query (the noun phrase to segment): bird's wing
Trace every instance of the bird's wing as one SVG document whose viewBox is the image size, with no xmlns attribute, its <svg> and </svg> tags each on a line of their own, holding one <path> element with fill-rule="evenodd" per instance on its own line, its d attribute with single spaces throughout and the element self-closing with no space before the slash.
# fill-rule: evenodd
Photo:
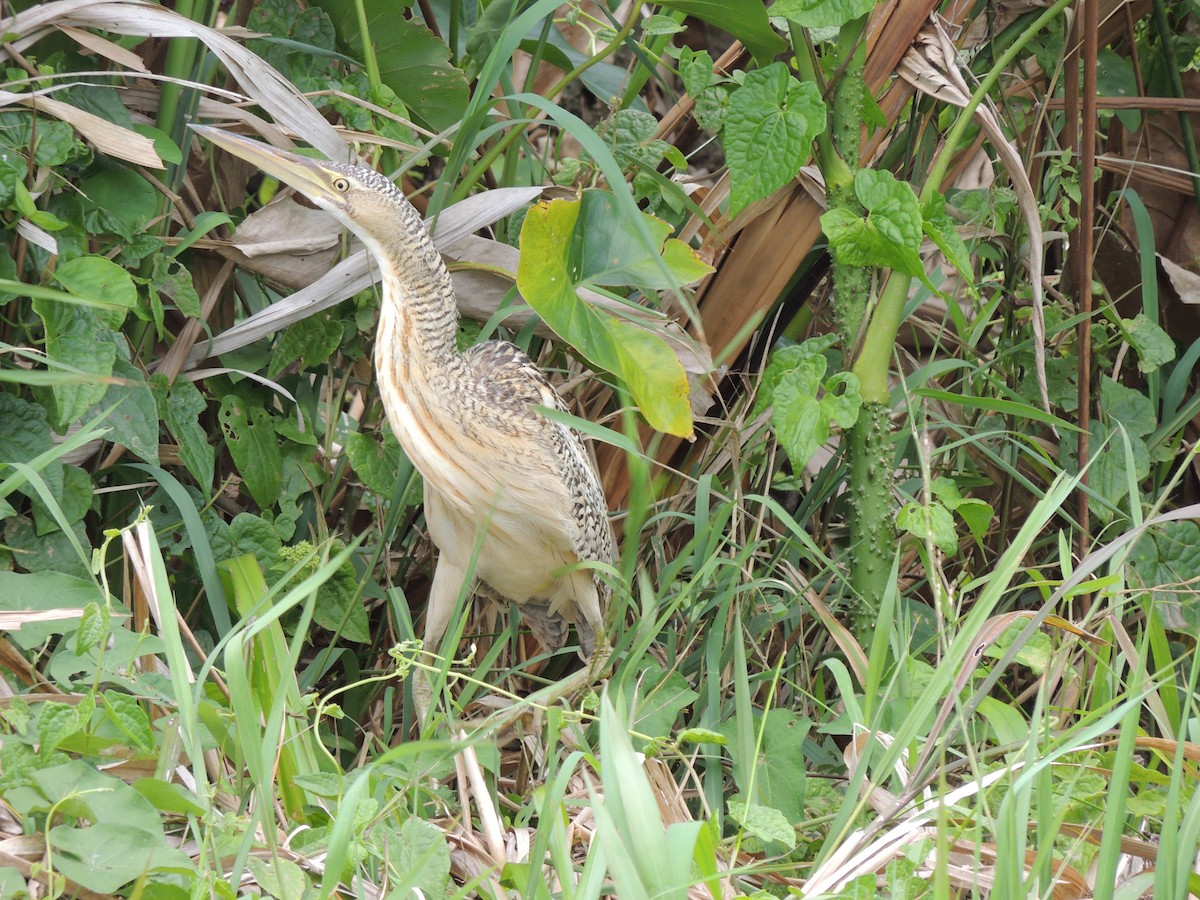
<svg viewBox="0 0 1200 900">
<path fill-rule="evenodd" d="M 504 341 L 492 341 L 473 346 L 465 355 L 480 382 L 481 394 L 508 413 L 509 422 L 514 414 L 520 417 L 532 435 L 552 445 L 572 507 L 577 533 L 572 536 L 575 552 L 582 561 L 614 562 L 616 558 L 615 540 L 607 515 L 607 505 L 595 465 L 578 432 L 564 424 L 548 420 L 533 408 L 538 405 L 566 412 L 567 407 L 555 388 L 528 355 L 514 344 Z"/>
</svg>

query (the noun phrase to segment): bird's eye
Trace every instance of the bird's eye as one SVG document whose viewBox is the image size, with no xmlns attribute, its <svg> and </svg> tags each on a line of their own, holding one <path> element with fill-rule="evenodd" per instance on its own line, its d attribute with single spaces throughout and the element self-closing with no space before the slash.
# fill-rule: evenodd
<svg viewBox="0 0 1200 900">
<path fill-rule="evenodd" d="M 348 191 L 350 187 L 349 180 L 343 177 L 337 177 L 332 183 L 333 189 L 340 193 L 344 193 Z"/>
</svg>

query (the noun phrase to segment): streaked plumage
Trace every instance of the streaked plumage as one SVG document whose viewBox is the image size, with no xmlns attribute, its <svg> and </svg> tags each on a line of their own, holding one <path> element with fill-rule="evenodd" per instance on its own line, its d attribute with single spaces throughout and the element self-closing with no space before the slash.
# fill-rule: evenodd
<svg viewBox="0 0 1200 900">
<path fill-rule="evenodd" d="M 199 130 L 213 142 L 291 185 L 358 235 L 379 264 L 382 275 L 382 305 L 374 354 L 378 384 L 390 426 L 425 482 L 425 511 L 431 537 L 439 551 L 423 634 L 427 648 L 437 650 L 476 553 L 473 574 L 499 596 L 520 605 L 526 620 L 548 650 L 563 647 L 568 621 L 576 624 L 586 656 L 607 645 L 603 629 L 609 589 L 595 573 L 578 562 L 615 562 L 615 543 L 599 478 L 578 432 L 542 416 L 534 407 L 566 408 L 554 388 L 523 350 L 505 341 L 486 342 L 461 353 L 456 348 L 457 309 L 450 277 L 416 210 L 390 181 L 370 169 L 305 159 L 212 128 Z M 423 714 L 430 702 L 427 683 L 416 697 Z"/>
</svg>

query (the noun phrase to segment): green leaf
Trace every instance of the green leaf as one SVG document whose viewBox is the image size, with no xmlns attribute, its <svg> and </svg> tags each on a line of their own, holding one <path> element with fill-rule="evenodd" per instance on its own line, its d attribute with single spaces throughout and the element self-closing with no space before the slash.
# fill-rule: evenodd
<svg viewBox="0 0 1200 900">
<path fill-rule="evenodd" d="M 55 401 L 53 424 L 61 430 L 79 419 L 86 409 L 101 400 L 107 390 L 117 355 L 115 342 L 121 339 L 112 330 L 119 326 L 123 315 L 110 312 L 35 299 L 32 306 L 42 319 L 45 331 L 47 352 L 54 360 L 95 377 L 70 383 L 52 385 L 51 391 Z"/>
<path fill-rule="evenodd" d="M 935 501 L 927 506 L 914 501 L 907 504 L 900 510 L 897 519 L 897 526 L 923 541 L 929 539 L 947 556 L 953 555 L 958 548 L 958 538 L 955 528 L 952 514 L 941 502 Z"/>
<path fill-rule="evenodd" d="M 450 49 L 421 23 L 397 14 L 407 3 L 397 3 L 392 0 L 363 0 L 367 27 L 382 82 L 413 112 L 436 130 L 449 128 L 461 122 L 469 97 L 469 89 L 464 72 L 449 63 Z M 339 36 L 355 56 L 361 58 L 364 35 L 360 27 L 355 5 L 336 0 L 317 0 L 330 16 Z"/>
<path fill-rule="evenodd" d="M 188 815 L 203 815 L 207 810 L 196 798 L 193 794 L 182 785 L 153 778 L 142 778 L 132 783 L 133 789 L 152 804 L 158 811 Z"/>
<path fill-rule="evenodd" d="M 672 733 L 676 721 L 682 710 L 694 703 L 699 695 L 689 687 L 687 682 L 677 671 L 664 672 L 657 664 L 652 664 L 640 675 L 639 699 L 631 729 L 651 738 L 666 737 Z"/>
<path fill-rule="evenodd" d="M 851 372 L 842 372 L 834 375 L 824 385 L 825 392 L 821 400 L 822 412 L 842 429 L 849 429 L 857 423 L 862 404 L 862 399 L 859 380 L 857 376 Z"/>
<path fill-rule="evenodd" d="M 679 71 L 685 90 L 694 100 L 711 84 L 714 70 L 714 63 L 707 51 L 703 50 L 696 51 L 689 47 L 683 47 L 680 52 L 679 63 Z"/>
<path fill-rule="evenodd" d="M 328 314 L 320 314 L 302 319 L 286 328 L 276 344 L 267 373 L 268 377 L 274 379 L 287 367 L 298 360 L 304 369 L 310 369 L 324 364 L 340 344 L 342 339 L 342 330 L 339 323 L 332 322 Z"/>
<path fill-rule="evenodd" d="M 109 429 L 108 439 L 126 447 L 141 459 L 153 465 L 159 464 L 159 417 L 154 395 L 147 384 L 141 370 L 118 354 L 114 361 L 112 372 L 124 382 L 111 384 L 99 402 L 88 409 L 81 421 L 85 423 L 111 409 L 104 423 Z"/>
<path fill-rule="evenodd" d="M 812 726 L 811 721 L 789 710 L 774 708 L 766 713 L 765 720 L 756 712 L 752 719 L 756 734 L 761 727 L 762 739 L 756 760 L 741 760 L 736 718 L 727 720 L 718 727 L 728 740 L 728 751 L 735 764 L 734 772 L 753 773 L 753 784 L 737 784 L 742 793 L 755 790 L 755 801 L 781 811 L 788 821 L 797 822 L 805 820 L 806 772 L 810 761 L 806 758 L 805 739 Z"/>
<path fill-rule="evenodd" d="M 914 277 L 925 278 L 925 273 L 919 254 L 923 233 L 923 220 L 916 195 L 908 183 L 899 181 L 889 172 L 883 170 L 861 169 L 855 174 L 855 192 L 869 213 L 864 219 L 843 208 L 832 209 L 821 216 L 821 223 L 838 261 L 847 265 L 889 268 Z"/>
<path fill-rule="evenodd" d="M 394 846 L 394 863 L 397 871 L 406 875 L 406 880 L 410 886 L 419 888 L 425 897 L 444 897 L 449 886 L 451 860 L 449 848 L 445 837 L 437 827 L 417 816 L 409 816 L 400 827 L 397 841 Z"/>
<path fill-rule="evenodd" d="M 118 167 L 102 171 L 84 180 L 79 186 L 84 196 L 85 223 L 91 233 L 112 232 L 129 240 L 144 232 L 152 218 L 157 214 L 158 192 L 148 181 L 131 168 Z"/>
<path fill-rule="evenodd" d="M 345 450 L 355 473 L 366 487 L 381 495 L 390 496 L 394 489 L 401 455 L 399 444 L 390 429 L 383 429 L 378 435 L 353 432 L 346 436 Z"/>
<path fill-rule="evenodd" d="M 154 258 L 154 269 L 150 289 L 154 293 L 161 293 L 170 299 L 181 313 L 192 318 L 200 318 L 202 313 L 200 299 L 189 270 L 178 261 L 157 254 Z M 156 325 L 161 329 L 162 324 L 156 315 Z"/>
<path fill-rule="evenodd" d="M 38 534 L 30 521 L 22 517 L 11 517 L 5 521 L 4 539 L 13 553 L 14 563 L 31 573 L 59 573 L 86 578 L 89 574 L 89 564 L 78 555 L 67 533 L 57 530 L 47 534 Z M 72 527 L 75 539 L 85 549 L 88 545 L 88 538 L 82 522 L 77 522 Z"/>
<path fill-rule="evenodd" d="M 108 610 L 95 602 L 91 602 L 84 609 L 75 638 L 75 651 L 77 655 L 82 655 L 98 647 L 107 640 L 110 632 L 111 622 Z"/>
<path fill-rule="evenodd" d="M 204 518 L 214 556 L 219 561 L 232 560 L 247 554 L 253 554 L 263 572 L 268 571 L 277 564 L 282 548 L 282 541 L 270 522 L 250 513 L 239 513 L 229 524 L 225 523 L 215 516 Z"/>
<path fill-rule="evenodd" d="M 830 433 L 828 419 L 814 393 L 804 390 L 808 377 L 803 371 L 811 366 L 817 358 L 809 357 L 806 366 L 796 369 L 775 388 L 772 418 L 772 426 L 794 469 L 799 470 L 805 466 L 819 447 L 825 443 Z"/>
<path fill-rule="evenodd" d="M 836 28 L 868 14 L 875 5 L 873 0 L 779 0 L 770 7 L 771 15 L 783 17 L 805 28 Z"/>
<path fill-rule="evenodd" d="M 592 244 L 598 234 L 580 227 L 581 219 L 593 223 L 603 219 L 600 211 L 610 208 L 603 197 L 587 199 L 598 192 L 588 191 L 580 201 L 556 200 L 537 204 L 527 213 L 521 235 L 521 253 L 517 276 L 518 290 L 548 325 L 596 367 L 612 372 L 626 383 L 635 401 L 653 428 L 681 436 L 691 436 L 692 429 L 686 373 L 666 342 L 644 330 L 598 310 L 580 299 L 575 288 L 598 277 L 608 284 L 619 283 L 626 273 L 646 271 L 646 250 L 638 258 L 631 242 L 616 238 Z M 608 221 L 606 231 L 631 230 L 617 221 Z M 615 251 L 619 250 L 616 259 L 601 254 Z M 588 216 L 580 215 L 584 205 L 589 207 Z M 652 230 L 656 220 L 646 217 Z M 634 256 L 620 255 L 627 250 Z"/>
<path fill-rule="evenodd" d="M 1130 555 L 1129 573 L 1131 586 L 1144 587 L 1155 603 L 1170 610 L 1171 616 L 1164 615 L 1177 629 L 1181 626 L 1194 630 L 1200 627 L 1200 597 L 1192 587 L 1200 577 L 1200 527 L 1194 521 L 1177 521 L 1155 527 L 1136 543 Z"/>
<path fill-rule="evenodd" d="M 726 159 L 730 170 L 731 186 L 730 215 L 735 215 L 751 203 L 766 196 L 791 181 L 809 156 L 812 140 L 826 128 L 826 111 L 817 86 L 807 82 L 802 83 L 791 76 L 783 63 L 774 63 L 764 68 L 748 72 L 741 86 L 732 93 L 725 115 L 723 130 Z"/>
<path fill-rule="evenodd" d="M 1100 378 L 1100 392 L 1101 408 L 1110 422 L 1119 422 L 1129 434 L 1140 437 L 1150 434 L 1156 429 L 1157 423 L 1153 405 L 1145 395 L 1138 391 L 1127 387 L 1106 376 Z"/>
<path fill-rule="evenodd" d="M 96 893 L 111 894 L 143 875 L 157 871 L 168 871 L 178 873 L 195 873 L 194 865 L 188 855 L 168 845 L 161 830 L 147 831 L 125 824 L 106 824 L 80 828 L 57 826 L 48 832 L 48 841 L 55 848 L 54 866 L 68 878 Z"/>
<path fill-rule="evenodd" d="M 70 526 L 81 521 L 89 510 L 94 496 L 91 476 L 84 470 L 74 465 L 54 463 L 53 468 L 61 476 L 56 479 L 45 478 L 62 515 Z M 28 492 L 31 496 L 33 516 L 37 535 L 46 535 L 59 530 L 59 524 L 40 494 L 31 488 Z M 50 474 L 44 470 L 43 476 Z"/>
<path fill-rule="evenodd" d="M 23 610 L 45 610 L 74 607 L 82 609 L 94 603 L 105 604 L 98 586 L 88 578 L 79 578 L 56 572 L 41 572 L 26 574 L 0 571 L 0 610 L 8 612 Z M 21 629 L 9 633 L 7 637 L 24 651 L 45 643 L 52 635 L 68 633 L 76 630 L 78 622 L 70 618 L 24 625 Z"/>
<path fill-rule="evenodd" d="M 965 243 L 957 232 L 957 223 L 946 211 L 945 198 L 940 194 L 935 193 L 922 208 L 923 230 L 926 236 L 941 250 L 947 261 L 965 279 L 963 283 L 970 291 L 975 292 L 972 262 Z"/>
<path fill-rule="evenodd" d="M 730 817 L 740 824 L 744 830 L 765 842 L 781 842 L 789 851 L 796 847 L 796 832 L 782 812 L 774 808 L 755 803 L 747 803 L 738 800 L 730 799 L 727 804 Z"/>
<path fill-rule="evenodd" d="M 270 411 L 262 406 L 249 409 L 240 396 L 229 394 L 222 399 L 218 416 L 229 452 L 250 494 L 262 510 L 275 505 L 279 495 L 282 459 Z"/>
<path fill-rule="evenodd" d="M 726 31 L 742 42 L 760 64 L 766 64 L 779 53 L 786 49 L 786 43 L 771 29 L 765 6 L 760 0 L 660 0 L 659 5 L 665 8 L 681 11 Z"/>
<path fill-rule="evenodd" d="M 155 749 L 154 735 L 150 720 L 145 710 L 137 699 L 127 694 L 111 690 L 104 692 L 104 708 L 106 717 L 131 740 L 132 746 L 146 753 L 153 753 Z"/>
<path fill-rule="evenodd" d="M 80 730 L 81 724 L 79 714 L 76 705 L 49 701 L 40 705 L 38 719 L 38 733 L 39 753 L 42 759 L 48 759 L 64 740 Z"/>
<path fill-rule="evenodd" d="M 208 433 L 199 423 L 199 417 L 207 410 L 207 404 L 194 383 L 182 378 L 169 387 L 165 376 L 157 374 L 151 376 L 150 387 L 154 395 L 159 415 L 179 445 L 180 459 L 204 491 L 212 485 L 215 463 L 215 452 L 209 441 Z"/>
<path fill-rule="evenodd" d="M 132 310 L 137 304 L 137 291 L 132 278 L 125 269 L 108 259 L 100 256 L 83 256 L 64 262 L 55 269 L 54 277 L 68 292 L 100 304 Z M 115 329 L 120 323 L 119 319 L 111 327 Z"/>
<path fill-rule="evenodd" d="M 1138 355 L 1138 369 L 1143 373 L 1154 372 L 1164 364 L 1173 360 L 1176 355 L 1175 343 L 1167 332 L 1143 313 L 1140 313 L 1132 319 L 1121 319 L 1129 343 Z"/>
<path fill-rule="evenodd" d="M 309 883 L 304 871 L 295 862 L 277 855 L 269 860 L 251 856 L 247 859 L 247 868 L 265 894 L 283 900 L 305 896 Z"/>
</svg>

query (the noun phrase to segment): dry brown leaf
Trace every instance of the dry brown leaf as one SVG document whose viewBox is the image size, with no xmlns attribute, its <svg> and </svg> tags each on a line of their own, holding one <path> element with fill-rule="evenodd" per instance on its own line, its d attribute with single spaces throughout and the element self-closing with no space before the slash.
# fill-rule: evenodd
<svg viewBox="0 0 1200 900">
<path fill-rule="evenodd" d="M 84 48 L 127 68 L 143 73 L 148 73 L 149 69 L 139 55 L 101 36 L 85 30 L 66 25 L 60 25 L 58 29 L 74 40 Z"/>
</svg>

